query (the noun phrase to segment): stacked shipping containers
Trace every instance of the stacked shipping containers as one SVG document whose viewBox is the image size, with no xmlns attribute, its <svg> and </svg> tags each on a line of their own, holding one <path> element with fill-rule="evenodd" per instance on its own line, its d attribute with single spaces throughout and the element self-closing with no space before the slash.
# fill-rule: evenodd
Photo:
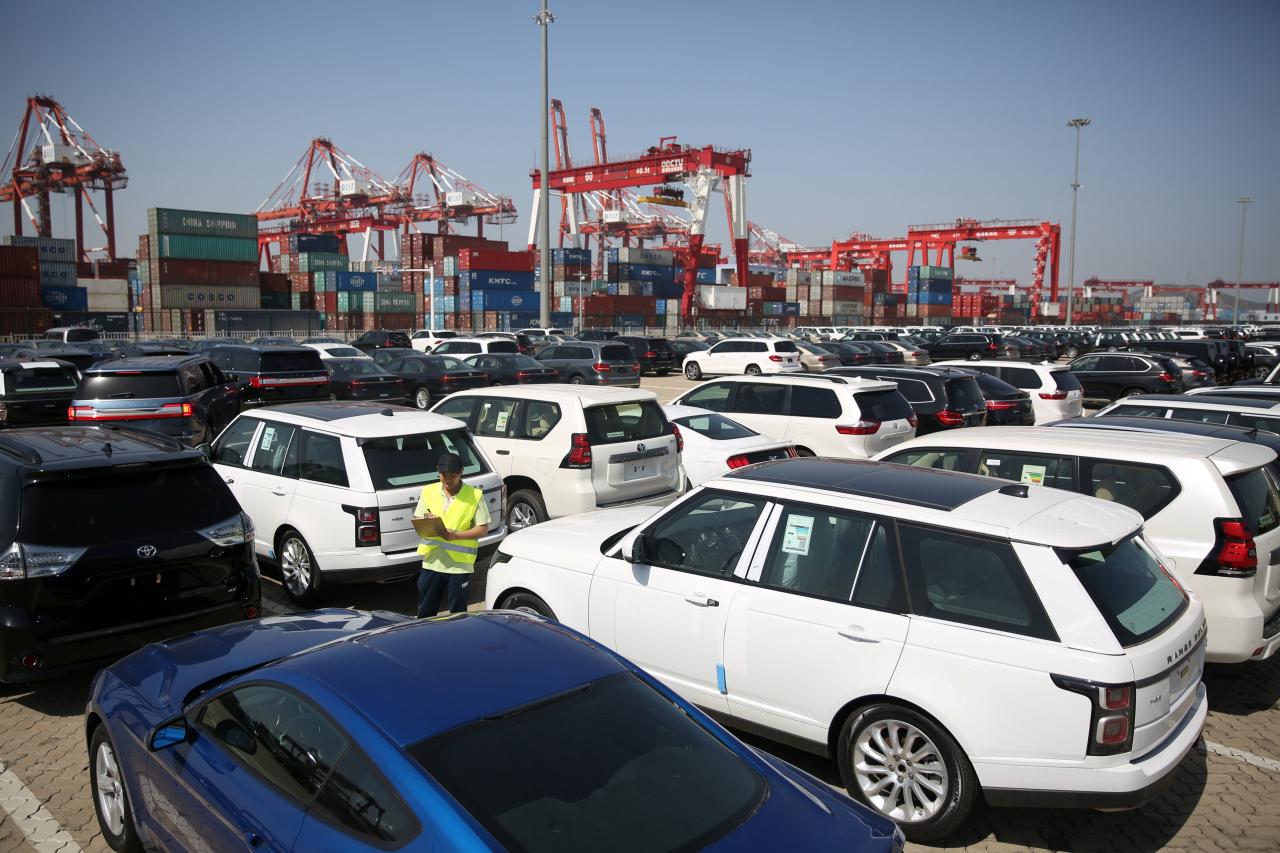
<svg viewBox="0 0 1280 853">
<path fill-rule="evenodd" d="M 0 248 L 0 335 L 11 336 L 23 336 L 42 333 L 51 326 L 52 312 L 42 306 L 39 250 L 36 246 L 9 245 L 9 237 Z"/>
<path fill-rule="evenodd" d="M 38 257 L 38 273 L 41 291 L 41 302 L 45 307 L 58 311 L 83 312 L 87 310 L 87 295 L 84 289 L 78 286 L 77 254 L 75 241 L 67 239 L 15 236 L 4 237 L 5 245 L 13 247 L 27 247 L 36 249 Z"/>
<path fill-rule="evenodd" d="M 951 267 L 928 266 L 911 266 L 908 271 L 908 281 L 906 305 L 906 317 L 920 320 L 925 325 L 948 324 L 953 314 L 953 301 L 954 271 Z"/>
</svg>

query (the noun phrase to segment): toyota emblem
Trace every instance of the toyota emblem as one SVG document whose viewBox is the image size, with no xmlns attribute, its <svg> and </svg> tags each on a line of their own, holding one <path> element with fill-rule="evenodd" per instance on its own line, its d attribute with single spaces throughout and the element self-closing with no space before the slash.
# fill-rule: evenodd
<svg viewBox="0 0 1280 853">
<path fill-rule="evenodd" d="M 637 452 L 639 452 L 643 453 L 645 450 L 645 446 L 642 442 L 637 445 Z"/>
<path fill-rule="evenodd" d="M 136 552 L 139 557 L 143 559 L 149 559 L 154 557 L 157 553 L 155 546 L 149 545 L 145 545 L 138 548 Z"/>
</svg>

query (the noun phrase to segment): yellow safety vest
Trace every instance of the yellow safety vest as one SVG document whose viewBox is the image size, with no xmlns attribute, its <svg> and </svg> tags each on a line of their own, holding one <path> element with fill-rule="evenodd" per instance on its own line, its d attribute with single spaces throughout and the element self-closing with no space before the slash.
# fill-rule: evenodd
<svg viewBox="0 0 1280 853">
<path fill-rule="evenodd" d="M 475 487 L 463 484 L 445 511 L 443 485 L 438 482 L 424 486 L 414 515 L 423 515 L 424 511 L 443 518 L 444 526 L 450 530 L 460 530 L 472 528 L 478 507 L 483 498 L 483 493 Z M 439 549 L 448 553 L 453 562 L 470 566 L 474 564 L 478 553 L 478 539 L 456 539 L 447 541 L 436 537 L 426 537 L 421 540 L 416 552 L 424 558 L 424 568 L 429 558 Z"/>
</svg>

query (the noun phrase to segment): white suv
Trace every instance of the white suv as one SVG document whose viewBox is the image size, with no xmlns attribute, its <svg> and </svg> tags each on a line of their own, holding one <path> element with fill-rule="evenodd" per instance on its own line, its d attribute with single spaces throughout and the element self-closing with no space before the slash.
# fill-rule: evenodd
<svg viewBox="0 0 1280 853">
<path fill-rule="evenodd" d="M 1036 424 L 1083 416 L 1083 387 L 1067 365 L 1057 365 L 1044 362 L 1036 363 L 1017 362 L 994 359 L 985 359 L 975 361 L 959 360 L 935 362 L 933 366 L 953 366 L 977 370 L 1000 379 L 1009 384 L 1028 392 L 1032 403 Z"/>
<path fill-rule="evenodd" d="M 1201 680 L 1205 627 L 1201 603 L 1173 580 L 1143 537 L 1138 513 L 1103 501 L 999 480 L 861 461 L 797 459 L 753 465 L 708 483 L 655 515 L 641 509 L 609 511 L 550 523 L 515 534 L 499 547 L 487 579 L 487 606 L 535 611 L 584 632 L 643 667 L 686 698 L 733 725 L 834 758 L 851 795 L 897 821 L 913 841 L 937 838 L 958 827 L 980 794 L 993 804 L 1119 808 L 1136 807 L 1172 775 L 1200 735 L 1208 707 Z"/>
<path fill-rule="evenodd" d="M 357 402 L 314 402 L 260 408 L 241 415 L 222 432 L 212 447 L 210 459 L 258 530 L 255 545 L 258 555 L 279 563 L 285 590 L 298 603 L 313 604 L 329 584 L 390 580 L 413 576 L 422 562 L 416 551 L 420 540 L 410 521 L 423 485 L 438 480 L 436 460 L 446 451 L 462 457 L 464 481 L 482 490 L 494 522 L 480 544 L 482 555 L 505 537 L 502 481 L 481 449 L 477 448 L 462 423 L 436 415 L 384 404 Z"/>
<path fill-rule="evenodd" d="M 518 353 L 519 349 L 516 340 L 502 337 L 469 338 L 457 337 L 442 341 L 430 350 L 430 354 L 441 355 L 451 355 L 461 358 L 474 354 L 491 353 Z"/>
<path fill-rule="evenodd" d="M 1146 536 L 1169 560 L 1170 569 L 1202 598 L 1210 629 L 1207 656 L 1210 661 L 1227 663 L 1268 658 L 1280 648 L 1280 495 L 1270 469 L 1277 453 L 1262 445 L 1225 438 L 1169 434 L 1124 433 L 1110 430 L 1062 430 L 1031 427 L 991 427 L 978 430 L 957 430 L 916 439 L 876 458 L 886 461 L 988 475 L 1018 482 L 1052 486 L 1114 501 L 1139 511 L 1146 520 Z"/>
<path fill-rule="evenodd" d="M 780 338 L 755 338 L 735 337 L 718 342 L 705 351 L 692 351 L 685 356 L 683 368 L 686 378 L 696 381 L 706 376 L 740 374 L 753 375 L 803 372 L 799 350 L 794 341 Z"/>
<path fill-rule="evenodd" d="M 558 517 L 576 514 L 607 506 L 670 501 L 684 487 L 679 455 L 682 447 L 679 429 L 669 422 L 653 393 L 636 389 L 552 384 L 457 391 L 432 408 L 435 413 L 450 416 L 467 424 L 508 488 L 507 524 L 515 530 Z"/>
<path fill-rule="evenodd" d="M 788 376 L 728 377 L 707 383 L 680 396 L 672 403 L 719 412 L 772 439 L 794 443 L 799 455 L 865 459 L 915 436 L 917 419 L 912 408 L 893 382 L 827 375 Z"/>
<path fill-rule="evenodd" d="M 460 336 L 458 332 L 453 330 L 433 330 L 425 329 L 416 331 L 410 336 L 410 344 L 413 349 L 421 352 L 428 353 L 437 345 L 446 340 L 456 338 Z"/>
<path fill-rule="evenodd" d="M 1100 410 L 1095 417 L 1141 417 L 1193 421 L 1251 428 L 1280 433 L 1280 399 L 1270 401 L 1217 395 L 1140 394 L 1123 398 Z"/>
</svg>

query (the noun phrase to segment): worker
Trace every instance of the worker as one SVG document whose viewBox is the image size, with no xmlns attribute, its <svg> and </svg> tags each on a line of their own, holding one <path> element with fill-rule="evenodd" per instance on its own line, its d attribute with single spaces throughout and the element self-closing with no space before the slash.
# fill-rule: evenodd
<svg viewBox="0 0 1280 853">
<path fill-rule="evenodd" d="M 460 613 L 466 611 L 469 584 L 478 552 L 479 539 L 487 533 L 491 519 L 482 490 L 462 483 L 462 460 L 456 453 L 445 452 L 437 460 L 438 481 L 424 486 L 414 514 L 415 518 L 437 517 L 441 519 L 443 529 L 438 536 L 424 536 L 416 552 L 424 558 L 417 585 L 419 594 L 417 618 L 433 617 L 438 613 L 442 598 L 447 598 L 449 613 Z"/>
</svg>

